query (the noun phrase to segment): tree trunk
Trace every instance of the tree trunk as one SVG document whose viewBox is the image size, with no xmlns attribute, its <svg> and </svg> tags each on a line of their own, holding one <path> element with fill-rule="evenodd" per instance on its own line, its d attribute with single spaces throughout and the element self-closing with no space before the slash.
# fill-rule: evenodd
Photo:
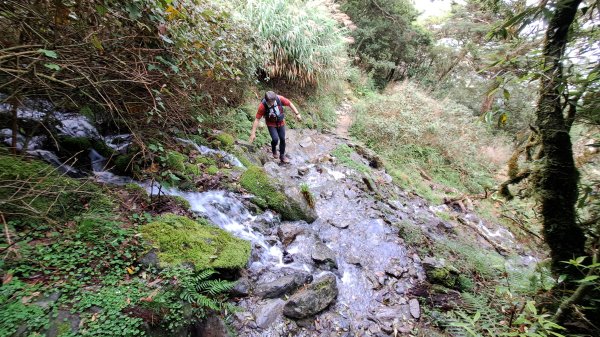
<svg viewBox="0 0 600 337">
<path fill-rule="evenodd" d="M 544 237 L 551 250 L 552 268 L 556 274 L 567 274 L 576 278 L 582 275 L 574 268 L 562 262 L 576 257 L 585 255 L 585 237 L 582 230 L 576 223 L 575 205 L 578 195 L 578 173 L 574 163 L 572 147 L 567 124 L 563 115 L 563 107 L 561 103 L 561 85 L 564 81 L 562 65 L 562 60 L 567 42 L 569 28 L 573 22 L 581 0 L 559 0 L 557 4 L 554 14 L 547 28 L 543 52 L 543 62 L 540 93 L 536 114 L 536 124 L 540 131 L 542 150 L 545 155 L 536 185 L 541 205 L 541 213 L 543 225 Z"/>
</svg>

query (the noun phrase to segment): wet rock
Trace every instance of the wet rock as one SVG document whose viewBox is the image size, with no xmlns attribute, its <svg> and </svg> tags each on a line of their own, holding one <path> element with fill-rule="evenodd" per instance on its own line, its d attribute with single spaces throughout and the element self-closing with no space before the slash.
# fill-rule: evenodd
<svg viewBox="0 0 600 337">
<path fill-rule="evenodd" d="M 68 331 L 76 335 L 79 329 L 80 324 L 81 320 L 79 316 L 80 315 L 72 314 L 67 310 L 58 310 L 56 317 L 50 321 L 50 324 L 45 336 L 50 337 L 56 337 L 64 334 Z"/>
<path fill-rule="evenodd" d="M 311 255 L 312 259 L 317 263 L 325 265 L 328 269 L 333 268 L 337 268 L 336 257 L 334 252 L 322 242 L 317 242 Z"/>
<path fill-rule="evenodd" d="M 312 137 L 306 137 L 301 140 L 300 139 L 299 145 L 304 148 L 311 147 L 309 146 L 313 145 L 313 142 L 311 138 Z"/>
<path fill-rule="evenodd" d="M 367 175 L 364 175 L 362 178 L 363 182 L 364 182 L 368 189 L 368 190 L 372 192 L 377 190 L 375 183 L 371 177 Z"/>
<path fill-rule="evenodd" d="M 281 225 L 278 229 L 277 234 L 284 246 L 288 245 L 294 241 L 297 235 L 307 233 L 307 227 L 297 223 L 289 223 L 289 222 Z"/>
<path fill-rule="evenodd" d="M 195 330 L 193 335 L 205 337 L 228 337 L 230 336 L 228 332 L 227 327 L 224 321 L 218 316 L 213 315 L 208 317 L 200 323 L 195 326 L 193 330 Z"/>
<path fill-rule="evenodd" d="M 314 315 L 328 307 L 335 299 L 338 295 L 338 291 L 335 276 L 330 273 L 317 280 L 309 286 L 293 295 L 284 306 L 283 312 L 285 316 L 298 319 L 309 317 Z"/>
<path fill-rule="evenodd" d="M 373 168 L 378 169 L 384 168 L 384 164 L 382 159 L 373 151 L 359 144 L 351 143 L 347 144 L 353 148 L 354 148 L 356 152 L 364 158 L 369 161 L 369 166 Z"/>
<path fill-rule="evenodd" d="M 357 196 L 357 192 L 351 189 L 347 189 L 344 191 L 344 195 L 349 199 L 354 200 Z"/>
<path fill-rule="evenodd" d="M 332 198 L 334 194 L 333 190 L 328 190 L 324 191 L 320 194 L 322 199 L 328 200 Z"/>
<path fill-rule="evenodd" d="M 49 308 L 53 307 L 60 297 L 62 293 L 57 291 L 49 294 L 47 294 L 34 301 L 33 304 L 38 306 L 45 310 L 49 309 Z"/>
<path fill-rule="evenodd" d="M 239 279 L 238 279 L 236 283 L 230 292 L 232 296 L 237 297 L 244 297 L 249 295 L 250 286 L 251 286 L 249 279 L 247 277 L 243 277 Z"/>
<path fill-rule="evenodd" d="M 341 229 L 345 229 L 349 227 L 350 223 L 348 220 L 328 220 L 328 223 L 333 226 Z"/>
<path fill-rule="evenodd" d="M 411 299 L 409 302 L 409 310 L 412 317 L 416 319 L 420 318 L 420 305 L 417 299 Z"/>
<path fill-rule="evenodd" d="M 282 255 L 283 255 L 282 259 L 284 264 L 288 264 L 294 262 L 294 258 L 293 257 L 289 252 L 285 251 L 284 250 Z"/>
<path fill-rule="evenodd" d="M 306 175 L 309 171 L 309 167 L 306 166 L 298 168 L 298 173 L 301 177 L 302 176 Z"/>
<path fill-rule="evenodd" d="M 424 283 L 413 287 L 410 291 L 411 295 L 417 296 L 423 298 L 429 306 L 435 307 L 444 311 L 453 310 L 464 305 L 460 292 L 437 285 L 429 285 Z"/>
<path fill-rule="evenodd" d="M 286 302 L 280 299 L 276 299 L 268 302 L 260 307 L 256 310 L 255 319 L 256 324 L 258 328 L 266 329 L 281 316 L 285 303 Z"/>
<path fill-rule="evenodd" d="M 312 276 L 307 273 L 301 272 L 277 278 L 276 280 L 258 285 L 255 291 L 256 295 L 262 298 L 276 298 L 288 294 L 292 292 L 303 285 L 312 281 Z"/>
<path fill-rule="evenodd" d="M 153 248 L 139 259 L 139 263 L 144 266 L 158 268 L 159 266 L 158 250 L 154 248 Z"/>
</svg>

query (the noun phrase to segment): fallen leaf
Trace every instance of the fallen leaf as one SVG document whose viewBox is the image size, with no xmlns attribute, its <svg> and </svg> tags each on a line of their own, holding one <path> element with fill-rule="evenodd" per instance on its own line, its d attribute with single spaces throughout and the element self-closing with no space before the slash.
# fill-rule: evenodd
<svg viewBox="0 0 600 337">
<path fill-rule="evenodd" d="M 13 274 L 9 273 L 8 273 L 3 276 L 2 284 L 4 285 L 10 282 L 13 278 Z"/>
</svg>

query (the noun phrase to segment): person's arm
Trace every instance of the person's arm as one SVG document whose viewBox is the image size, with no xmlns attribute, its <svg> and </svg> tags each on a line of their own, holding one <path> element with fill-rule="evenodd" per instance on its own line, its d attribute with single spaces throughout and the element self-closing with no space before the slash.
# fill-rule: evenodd
<svg viewBox="0 0 600 337">
<path fill-rule="evenodd" d="M 251 133 L 249 140 L 250 144 L 251 143 L 253 142 L 255 138 L 255 134 L 257 127 L 259 124 L 259 118 L 255 118 L 255 119 L 252 126 Z"/>
<path fill-rule="evenodd" d="M 302 121 L 302 119 L 299 112 L 293 103 L 290 100 L 290 105 L 289 105 L 291 109 L 292 109 L 295 114 L 296 118 L 298 121 Z"/>
</svg>

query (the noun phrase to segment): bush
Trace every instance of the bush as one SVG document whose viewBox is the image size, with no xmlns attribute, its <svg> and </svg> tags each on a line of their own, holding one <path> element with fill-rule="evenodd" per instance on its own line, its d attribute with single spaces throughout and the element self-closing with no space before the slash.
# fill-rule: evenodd
<svg viewBox="0 0 600 337">
<path fill-rule="evenodd" d="M 264 67 L 268 77 L 275 78 L 284 78 L 301 86 L 317 84 L 320 79 L 331 78 L 341 75 L 341 66 L 346 64 L 346 30 L 339 25 L 332 15 L 333 7 L 329 7 L 321 1 L 308 1 L 266 0 L 255 2 L 244 2 L 239 9 L 239 13 L 256 27 L 266 58 Z"/>
</svg>

